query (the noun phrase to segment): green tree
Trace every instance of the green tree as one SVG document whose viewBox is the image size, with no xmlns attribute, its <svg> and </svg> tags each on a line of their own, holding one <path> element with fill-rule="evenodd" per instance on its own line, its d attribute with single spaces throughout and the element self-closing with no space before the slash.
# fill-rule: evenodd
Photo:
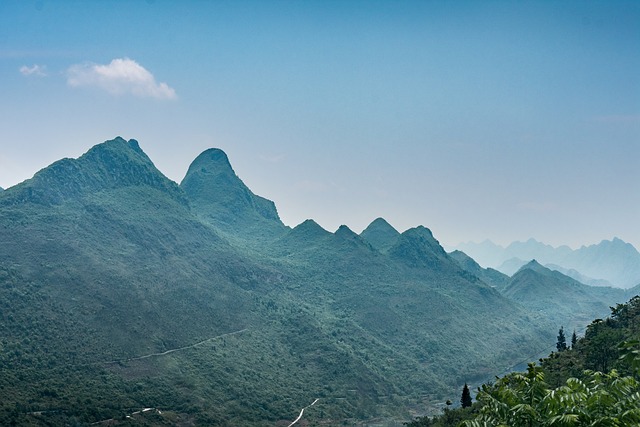
<svg viewBox="0 0 640 427">
<path fill-rule="evenodd" d="M 566 338 L 564 332 L 562 325 L 558 333 L 556 347 L 559 352 L 564 351 L 567 349 Z"/>
<path fill-rule="evenodd" d="M 467 383 L 465 383 L 462 392 L 461 400 L 461 404 L 462 408 L 472 407 L 472 400 L 469 388 L 468 387 Z"/>
<path fill-rule="evenodd" d="M 577 342 L 577 337 L 575 329 L 574 330 L 571 339 L 571 348 L 574 349 Z"/>
<path fill-rule="evenodd" d="M 483 386 L 477 398 L 483 405 L 478 416 L 473 420 L 463 422 L 464 427 L 531 427 L 608 426 L 619 427 L 640 425 L 640 383 L 632 377 L 621 377 L 615 370 L 606 375 L 600 372 L 586 371 L 584 380 L 571 378 L 566 381 L 566 385 L 553 389 L 548 388 L 541 370 L 532 363 L 525 374 L 513 374 L 498 380 L 494 386 Z"/>
</svg>

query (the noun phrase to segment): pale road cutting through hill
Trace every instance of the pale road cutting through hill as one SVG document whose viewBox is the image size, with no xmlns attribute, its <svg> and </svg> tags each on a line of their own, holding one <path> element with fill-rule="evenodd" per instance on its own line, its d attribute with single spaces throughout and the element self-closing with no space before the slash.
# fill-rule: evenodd
<svg viewBox="0 0 640 427">
<path fill-rule="evenodd" d="M 210 341 L 232 335 L 238 334 L 244 332 L 248 330 L 248 327 L 240 330 L 223 334 L 218 336 L 212 337 L 207 339 L 188 346 L 172 349 L 159 353 L 153 353 L 145 355 L 132 358 L 116 360 L 115 361 L 103 362 L 106 364 L 112 364 L 116 363 L 134 361 L 152 357 L 162 356 L 167 355 L 171 353 L 184 350 L 198 346 Z"/>
<path fill-rule="evenodd" d="M 319 398 L 316 398 L 311 404 L 301 409 L 299 416 L 290 424 L 287 426 L 290 427 L 296 424 L 302 417 L 305 409 L 306 409 L 312 406 L 317 402 L 319 401 Z"/>
</svg>

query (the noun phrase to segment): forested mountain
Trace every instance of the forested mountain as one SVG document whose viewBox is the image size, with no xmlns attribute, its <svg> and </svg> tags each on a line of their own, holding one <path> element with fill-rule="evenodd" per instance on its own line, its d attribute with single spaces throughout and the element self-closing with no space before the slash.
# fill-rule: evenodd
<svg viewBox="0 0 640 427">
<path fill-rule="evenodd" d="M 463 251 L 485 267 L 493 267 L 509 275 L 513 274 L 521 266 L 533 259 L 546 266 L 555 265 L 566 271 L 575 270 L 574 276 L 578 273 L 583 279 L 591 284 L 611 285 L 624 288 L 629 288 L 640 284 L 640 253 L 630 244 L 617 238 L 610 240 L 604 240 L 600 243 L 573 250 L 567 246 L 553 247 L 531 239 L 525 242 L 513 242 L 505 248 L 488 241 L 479 244 L 470 242 L 458 245 L 455 249 Z"/>
<path fill-rule="evenodd" d="M 359 235 L 343 225 L 333 234 L 310 219 L 291 229 L 283 225 L 272 202 L 252 193 L 236 175 L 222 150 L 207 150 L 195 159 L 180 186 L 161 174 L 135 141 L 118 138 L 95 146 L 78 159 L 64 159 L 36 173 L 33 178 L 0 193 L 0 425 L 109 425 L 136 422 L 142 425 L 288 425 L 304 407 L 317 402 L 305 412 L 305 419 L 328 424 L 359 424 L 366 420 L 407 419 L 410 410 L 439 402 L 464 381 L 485 378 L 546 346 L 556 331 L 552 322 L 507 298 L 481 278 L 465 270 L 440 245 L 429 229 L 419 226 L 400 234 L 380 218 Z"/>
</svg>

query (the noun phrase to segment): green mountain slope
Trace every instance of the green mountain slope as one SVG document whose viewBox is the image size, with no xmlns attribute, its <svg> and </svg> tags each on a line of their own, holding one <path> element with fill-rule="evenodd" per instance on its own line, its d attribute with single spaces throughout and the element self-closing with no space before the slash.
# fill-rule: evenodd
<svg viewBox="0 0 640 427">
<path fill-rule="evenodd" d="M 503 295 L 518 302 L 531 310 L 542 313 L 559 327 L 564 326 L 567 331 L 582 327 L 595 317 L 604 317 L 608 312 L 610 306 L 626 301 L 629 297 L 628 292 L 619 288 L 595 287 L 585 285 L 559 272 L 550 270 L 533 260 L 524 266 L 513 276 L 503 291 Z"/>
<path fill-rule="evenodd" d="M 31 179 L 0 194 L 0 425 L 58 425 L 125 422 L 131 414 L 141 425 L 288 425 L 303 407 L 320 398 L 304 418 L 330 424 L 385 418 L 404 419 L 414 405 L 438 401 L 468 378 L 486 377 L 545 345 L 555 332 L 544 322 L 464 270 L 442 249 L 429 230 L 421 226 L 386 240 L 387 251 L 344 226 L 332 234 L 310 220 L 290 230 L 281 223 L 272 202 L 254 195 L 238 178 L 221 150 L 208 150 L 195 160 L 180 187 L 162 175 L 134 141 L 118 138 L 94 147 L 78 159 L 64 159 L 41 171 Z M 136 413 L 145 407 L 162 410 Z"/>
<path fill-rule="evenodd" d="M 509 282 L 510 278 L 506 275 L 497 270 L 490 268 L 483 268 L 473 259 L 461 251 L 455 250 L 448 255 L 453 259 L 466 271 L 501 291 L 502 291 Z"/>
</svg>

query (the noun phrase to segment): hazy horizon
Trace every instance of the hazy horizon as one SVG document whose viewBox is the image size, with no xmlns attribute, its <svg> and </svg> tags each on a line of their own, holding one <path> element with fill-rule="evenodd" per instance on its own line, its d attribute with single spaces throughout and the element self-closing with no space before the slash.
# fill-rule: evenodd
<svg viewBox="0 0 640 427">
<path fill-rule="evenodd" d="M 330 232 L 345 224 L 358 233 L 379 216 L 401 231 L 421 224 L 431 229 L 439 241 L 448 246 L 488 239 L 502 246 L 531 238 L 553 246 L 567 245 L 574 249 L 617 237 L 640 248 L 640 69 L 640 4 L 634 1 L 502 2 L 347 1 L 343 2 L 163 2 L 86 3 L 12 0 L 0 3 L 0 187 L 9 188 L 62 157 L 78 157 L 92 146 L 117 136 L 136 140 L 162 173 L 179 184 L 192 160 L 206 148 L 217 147 L 226 151 L 235 170 L 252 191 L 275 202 L 282 220 L 292 227 L 311 217 Z"/>
</svg>

